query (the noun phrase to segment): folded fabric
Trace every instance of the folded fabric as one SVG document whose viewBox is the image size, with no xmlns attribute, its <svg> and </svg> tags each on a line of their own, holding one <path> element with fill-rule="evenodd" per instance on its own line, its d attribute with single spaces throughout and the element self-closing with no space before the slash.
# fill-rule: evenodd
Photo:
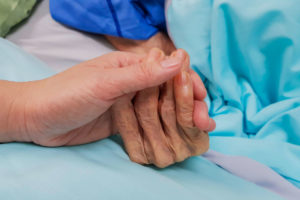
<svg viewBox="0 0 300 200">
<path fill-rule="evenodd" d="M 9 31 L 12 27 L 21 22 L 21 21 L 29 16 L 32 9 L 36 2 L 36 0 L 0 0 L 0 37 L 4 37 Z"/>
<path fill-rule="evenodd" d="M 300 189 L 295 186 L 282 177 L 274 171 L 268 167 L 264 165 L 249 158 L 241 156 L 230 156 L 226 155 L 210 150 L 202 156 L 221 167 L 227 171 L 233 174 L 246 180 L 254 183 L 269 190 L 278 194 L 288 200 L 298 200 L 300 195 Z"/>
<path fill-rule="evenodd" d="M 33 199 L 65 199 L 121 199 L 171 199 L 178 200 L 186 199 L 195 200 L 200 198 L 217 200 L 221 198 L 235 200 L 246 199 L 265 199 L 276 200 L 282 198 L 254 184 L 239 178 L 227 172 L 211 162 L 200 156 L 191 158 L 184 162 L 172 166 L 166 169 L 160 169 L 150 166 L 143 166 L 130 161 L 122 146 L 120 137 L 115 137 L 89 144 L 71 147 L 50 148 L 42 147 L 32 144 L 16 143 L 0 144 L 0 199 L 22 199 L 26 200 Z M 19 81 L 37 80 L 54 74 L 42 63 L 7 41 L 0 38 L 0 51 L 6 54 L 0 54 L 0 65 L 5 67 L 0 67 L 0 79 Z"/>
<path fill-rule="evenodd" d="M 103 34 L 139 40 L 147 39 L 153 35 L 159 30 L 165 31 L 164 0 L 153 0 L 149 1 L 139 0 L 79 0 L 75 1 L 71 0 L 50 0 L 50 10 L 53 18 L 59 22 L 77 29 L 93 33 Z"/>
<path fill-rule="evenodd" d="M 267 165 L 296 186 L 300 188 L 300 175 L 299 171 L 300 161 L 300 61 L 300 16 L 298 0 L 268 0 L 264 1 L 256 0 L 249 1 L 231 0 L 172 0 L 167 10 L 167 21 L 170 34 L 177 47 L 186 49 L 191 57 L 191 65 L 202 77 L 208 89 L 208 95 L 207 102 L 211 116 L 215 119 L 217 126 L 216 130 L 211 134 L 211 149 L 225 154 L 246 156 Z"/>
</svg>

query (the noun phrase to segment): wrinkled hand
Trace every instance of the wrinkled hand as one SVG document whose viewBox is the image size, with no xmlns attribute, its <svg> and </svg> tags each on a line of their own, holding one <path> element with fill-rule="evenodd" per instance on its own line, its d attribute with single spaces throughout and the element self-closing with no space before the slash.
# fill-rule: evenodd
<svg viewBox="0 0 300 200">
<path fill-rule="evenodd" d="M 209 138 L 207 132 L 215 129 L 215 124 L 213 120 L 209 118 L 206 105 L 203 101 L 206 95 L 205 89 L 200 79 L 196 73 L 189 69 L 189 58 L 186 52 L 179 50 L 170 56 L 173 57 L 179 53 L 183 55 L 184 61 L 182 72 L 175 77 L 174 80 L 170 80 L 159 87 L 153 87 L 138 92 L 132 104 L 131 100 L 131 96 L 126 96 L 118 100 L 113 107 L 113 117 L 124 142 L 127 151 L 132 161 L 142 164 L 154 164 L 159 167 L 165 167 L 176 162 L 180 162 L 191 156 L 203 154 L 208 148 L 209 144 Z M 160 54 L 154 59 L 164 59 L 164 55 Z"/>
</svg>

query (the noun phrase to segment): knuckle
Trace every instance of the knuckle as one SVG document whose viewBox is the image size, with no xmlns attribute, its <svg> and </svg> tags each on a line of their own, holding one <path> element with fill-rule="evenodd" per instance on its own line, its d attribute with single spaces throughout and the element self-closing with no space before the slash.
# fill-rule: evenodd
<svg viewBox="0 0 300 200">
<path fill-rule="evenodd" d="M 196 141 L 194 144 L 194 151 L 193 155 L 200 155 L 206 152 L 209 148 L 209 138 L 208 133 L 204 132 L 200 132 L 199 135 L 200 136 Z"/>
<path fill-rule="evenodd" d="M 184 160 L 192 155 L 192 148 L 190 147 L 191 145 L 181 136 L 185 135 L 178 132 L 173 132 L 175 133 L 171 133 L 170 142 L 171 142 L 171 146 L 175 155 L 175 158 L 176 162 L 180 162 Z"/>
<path fill-rule="evenodd" d="M 140 70 L 137 70 L 138 76 L 135 76 L 141 80 L 139 81 L 141 81 L 145 82 L 148 87 L 149 85 L 149 81 L 153 79 L 153 66 L 152 68 L 149 64 L 143 63 L 142 63 L 138 69 Z"/>
<path fill-rule="evenodd" d="M 190 150 L 190 148 L 188 148 L 187 144 L 183 144 L 178 148 L 176 150 L 176 162 L 180 162 L 192 156 L 192 154 Z"/>
<path fill-rule="evenodd" d="M 160 108 L 161 112 L 160 112 L 162 117 L 164 118 L 168 118 L 170 116 L 175 115 L 175 108 L 174 104 L 168 103 L 162 103 L 161 110 Z"/>
<path fill-rule="evenodd" d="M 142 155 L 141 154 L 141 153 L 134 152 L 129 155 L 131 161 L 139 164 L 149 164 L 149 163 L 146 157 Z"/>
<path fill-rule="evenodd" d="M 190 112 L 182 112 L 177 115 L 177 120 L 180 126 L 184 127 L 185 128 L 190 128 L 194 126 L 193 121 L 193 112 L 189 111 Z"/>
<path fill-rule="evenodd" d="M 144 103 L 142 104 L 137 103 L 134 107 L 135 107 L 136 114 L 142 118 L 149 118 L 153 117 L 153 116 L 156 112 L 157 114 L 158 106 L 155 102 L 149 102 L 145 104 Z"/>
<path fill-rule="evenodd" d="M 158 167 L 160 168 L 164 168 L 175 163 L 174 155 L 171 152 L 167 147 L 166 145 L 165 148 L 164 148 L 160 151 L 156 151 L 155 154 L 154 164 Z"/>
<path fill-rule="evenodd" d="M 165 157 L 161 159 L 156 159 L 155 163 L 154 164 L 159 168 L 164 168 L 169 166 L 175 163 L 175 162 L 172 157 L 173 156 L 167 156 L 169 157 Z"/>
<path fill-rule="evenodd" d="M 180 112 L 184 113 L 189 112 L 191 112 L 194 108 L 193 109 L 194 105 L 193 107 L 193 101 L 189 101 L 191 100 L 189 98 L 183 99 L 182 100 L 180 103 L 179 101 L 177 105 L 180 110 Z"/>
</svg>

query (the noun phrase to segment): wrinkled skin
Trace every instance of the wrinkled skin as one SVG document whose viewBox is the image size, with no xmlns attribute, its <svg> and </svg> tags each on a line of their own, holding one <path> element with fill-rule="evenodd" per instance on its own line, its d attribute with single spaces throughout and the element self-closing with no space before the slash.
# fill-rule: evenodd
<svg viewBox="0 0 300 200">
<path fill-rule="evenodd" d="M 166 34 L 159 32 L 147 40 L 134 40 L 122 38 L 111 36 L 105 36 L 110 43 L 119 50 L 132 52 L 142 54 L 148 53 L 149 50 L 153 48 L 157 48 L 162 50 L 166 55 L 170 55 L 172 52 L 176 50 L 175 46 L 174 45 L 170 39 Z"/>
<path fill-rule="evenodd" d="M 162 168 L 170 165 L 176 162 L 180 162 L 191 156 L 200 155 L 207 151 L 209 146 L 209 139 L 207 131 L 211 131 L 215 126 L 214 121 L 208 117 L 206 104 L 203 101 L 206 95 L 204 86 L 198 76 L 193 71 L 189 69 L 189 58 L 186 52 L 183 51 L 185 58 L 184 65 L 181 73 L 176 76 L 173 80 L 170 80 L 159 87 L 153 87 L 138 92 L 133 101 L 131 101 L 131 96 L 126 96 L 115 103 L 112 110 L 114 121 L 122 137 L 126 149 L 132 161 L 142 164 L 152 164 Z M 163 56 L 155 59 L 163 59 Z M 194 120 L 198 126 L 195 125 Z M 198 127 L 202 128 L 201 131 Z"/>
</svg>

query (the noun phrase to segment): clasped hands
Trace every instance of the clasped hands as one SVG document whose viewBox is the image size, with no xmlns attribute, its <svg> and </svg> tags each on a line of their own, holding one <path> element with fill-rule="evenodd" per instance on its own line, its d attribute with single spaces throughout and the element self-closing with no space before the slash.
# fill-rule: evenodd
<svg viewBox="0 0 300 200">
<path fill-rule="evenodd" d="M 137 92 L 132 101 L 132 96 L 128 95 L 119 99 L 113 106 L 113 117 L 124 142 L 127 151 L 132 161 L 143 164 L 154 164 L 159 167 L 166 167 L 176 162 L 180 162 L 189 157 L 202 154 L 208 150 L 209 142 L 208 131 L 212 131 L 215 127 L 214 121 L 208 117 L 208 111 L 206 105 L 203 101 L 206 95 L 206 90 L 201 80 L 197 74 L 189 68 L 189 56 L 184 50 L 179 50 L 173 53 L 170 57 L 175 57 L 179 53 L 183 60 L 181 70 L 175 77 L 159 86 L 148 88 Z M 151 59 L 159 60 L 163 60 L 166 56 L 160 51 Z"/>
<path fill-rule="evenodd" d="M 203 100 L 206 95 L 206 91 L 201 80 L 196 73 L 189 69 L 189 55 L 183 50 L 177 50 L 167 57 L 160 49 L 152 49 L 146 56 L 123 52 L 114 52 L 82 63 L 52 77 L 40 81 L 28 82 L 19 86 L 21 92 L 19 100 L 14 100 L 11 119 L 22 122 L 17 126 L 11 122 L 17 130 L 18 134 L 12 135 L 11 141 L 26 141 L 45 146 L 57 146 L 82 144 L 102 139 L 119 132 L 124 142 L 125 148 L 131 160 L 141 164 L 153 164 L 159 167 L 165 167 L 195 155 L 199 155 L 207 151 L 209 144 L 208 132 L 215 128 L 215 123 L 208 115 L 207 107 Z"/>
</svg>

